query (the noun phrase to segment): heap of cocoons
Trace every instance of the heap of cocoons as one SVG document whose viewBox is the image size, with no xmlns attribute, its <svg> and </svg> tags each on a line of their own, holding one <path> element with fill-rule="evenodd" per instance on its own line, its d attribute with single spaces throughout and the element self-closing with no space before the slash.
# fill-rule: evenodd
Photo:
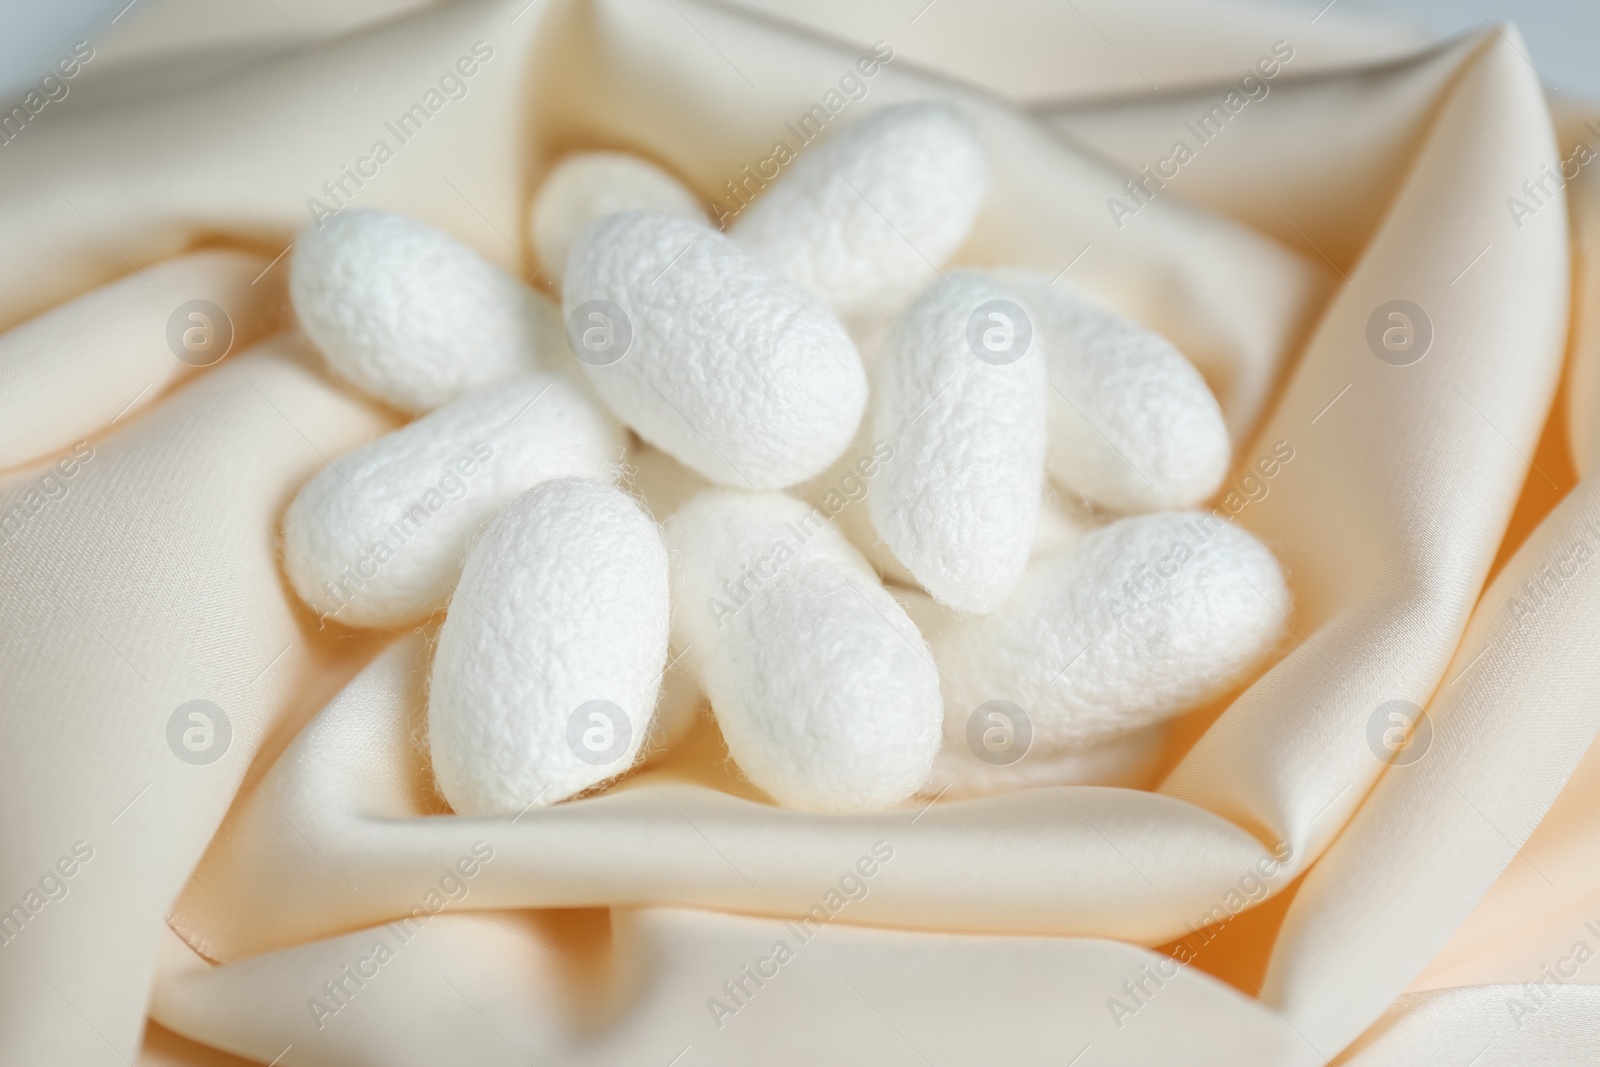
<svg viewBox="0 0 1600 1067">
<path fill-rule="evenodd" d="M 326 467 L 301 488 L 285 514 L 283 538 L 284 567 L 297 594 L 320 615 L 354 627 L 400 626 L 445 607 L 472 535 L 514 497 L 542 481 L 562 476 L 609 477 L 622 452 L 621 431 L 566 379 L 533 373 L 466 395 L 392 433 L 364 445 Z"/>
<path fill-rule="evenodd" d="M 710 702 L 731 756 L 750 781 L 785 806 L 818 811 L 873 810 L 907 799 L 925 784 L 940 742 L 941 707 L 938 672 L 921 634 L 861 556 L 817 510 L 786 494 L 711 489 L 681 507 L 668 523 L 668 544 L 672 556 L 675 642 L 684 648 Z"/>
<path fill-rule="evenodd" d="M 661 167 L 631 154 L 619 152 L 586 152 L 568 156 L 551 170 L 540 187 L 530 213 L 530 239 L 545 273 L 558 285 L 564 280 L 567 259 L 580 230 L 595 218 L 626 211 L 660 212 L 702 222 L 706 221 L 701 201 Z"/>
<path fill-rule="evenodd" d="M 322 352 L 332 372 L 364 392 L 408 414 L 427 412 L 463 393 L 519 373 L 540 369 L 540 353 L 560 343 L 561 321 L 553 303 L 443 232 L 402 215 L 372 210 L 348 210 L 303 230 L 296 239 L 290 267 L 290 297 L 302 328 Z"/>
<path fill-rule="evenodd" d="M 869 496 L 873 524 L 892 553 L 933 597 L 961 611 L 989 612 L 1005 599 L 1026 568 L 1040 509 L 1046 441 L 1045 360 L 1021 323 L 1016 294 L 1004 284 L 979 274 L 957 273 L 925 290 L 897 320 L 886 341 L 876 383 L 874 435 L 893 444 L 896 458 L 885 466 L 877 491 Z"/>
<path fill-rule="evenodd" d="M 799 156 L 784 177 L 746 209 L 730 231 L 736 241 L 815 294 L 846 319 L 870 319 L 920 290 L 934 272 L 929 263 L 943 263 L 965 240 L 986 194 L 988 170 L 982 145 L 968 120 L 947 104 L 922 102 L 887 107 L 845 128 Z"/>
<path fill-rule="evenodd" d="M 1173 719 L 1239 687 L 1279 648 L 1292 606 L 1283 571 L 1266 545 L 1199 506 L 1219 489 L 1232 457 L 1223 413 L 1199 372 L 1165 339 L 1045 276 L 995 263 L 980 274 L 959 261 L 986 198 L 989 170 L 980 133 L 956 106 L 914 101 L 838 124 L 770 181 L 725 234 L 708 225 L 697 198 L 657 165 L 617 152 L 578 153 L 551 169 L 530 207 L 529 240 L 561 295 L 561 310 L 444 234 L 398 215 L 347 210 L 297 239 L 290 291 L 301 322 L 337 377 L 419 419 L 312 477 L 285 513 L 282 554 L 292 588 L 318 613 L 359 627 L 408 625 L 445 606 L 427 700 L 429 750 L 438 790 L 458 814 L 513 813 L 579 796 L 624 773 L 648 751 L 675 745 L 707 704 L 738 771 L 777 805 L 816 812 L 870 812 L 926 795 L 966 796 L 1059 784 L 1147 785 Z"/>
<path fill-rule="evenodd" d="M 432 766 L 441 793 L 457 814 L 511 813 L 565 799 L 629 769 L 648 733 L 666 655 L 669 623 L 668 566 L 660 530 L 632 498 L 609 484 L 576 478 L 546 481 L 513 500 L 490 524 L 471 551 L 438 638 L 428 701 L 428 736 Z"/>
<path fill-rule="evenodd" d="M 1096 305 L 1042 275 L 1012 271 L 1002 275 L 1021 292 L 1048 360 L 1051 411 L 1048 469 L 1060 483 L 1095 504 L 1120 512 L 1147 511 L 1190 507 L 1215 494 L 1230 467 L 1231 445 L 1221 408 L 1197 369 L 1164 338 Z"/>
<path fill-rule="evenodd" d="M 849 443 L 861 421 L 867 398 L 867 379 L 857 350 L 839 320 L 816 299 L 710 227 L 670 215 L 627 212 L 598 218 L 582 230 L 569 258 L 563 308 L 570 318 L 601 300 L 619 309 L 624 322 L 607 323 L 620 348 L 623 328 L 632 333 L 625 350 L 582 365 L 599 395 L 630 429 L 712 482 L 755 489 L 781 488 L 811 477 L 826 467 Z"/>
<path fill-rule="evenodd" d="M 1274 554 L 1247 531 L 1205 512 L 1163 512 L 1124 518 L 1088 533 L 1071 550 L 1035 561 L 1011 598 L 991 615 L 948 619 L 931 645 L 945 684 L 945 732 L 950 744 L 966 746 L 967 717 L 979 706 L 994 700 L 1010 700 L 1030 717 L 1034 744 L 1041 754 L 1098 744 L 1189 710 L 1235 686 L 1280 643 L 1287 627 L 1291 595 Z"/>
</svg>

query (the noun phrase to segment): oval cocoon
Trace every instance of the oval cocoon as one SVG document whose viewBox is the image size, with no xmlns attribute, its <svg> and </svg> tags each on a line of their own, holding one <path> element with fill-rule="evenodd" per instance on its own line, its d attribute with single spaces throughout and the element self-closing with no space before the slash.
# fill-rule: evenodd
<svg viewBox="0 0 1600 1067">
<path fill-rule="evenodd" d="M 592 220 L 621 211 L 649 211 L 675 215 L 704 223 L 705 215 L 699 199 L 664 169 L 641 157 L 622 152 L 581 152 L 564 158 L 549 172 L 537 193 L 530 212 L 530 238 L 543 269 L 558 285 L 564 280 L 567 258 L 579 231 Z"/>
<path fill-rule="evenodd" d="M 853 123 L 803 152 L 781 178 L 744 211 L 730 231 L 735 240 L 820 298 L 846 319 L 870 318 L 891 310 L 938 275 L 935 269 L 962 245 L 982 204 L 988 186 L 984 148 L 967 120 L 954 108 L 944 103 L 920 102 L 887 107 Z"/>
<path fill-rule="evenodd" d="M 672 557 L 676 639 L 701 680 L 732 757 L 750 780 L 784 806 L 821 811 L 862 811 L 889 806 L 911 796 L 925 782 L 940 741 L 941 706 L 937 671 L 923 638 L 862 557 L 817 510 L 787 495 L 710 489 L 679 509 L 667 526 Z"/>
<path fill-rule="evenodd" d="M 465 396 L 338 459 L 303 485 L 284 515 L 284 568 L 298 595 L 319 615 L 356 627 L 404 625 L 445 606 L 462 565 L 470 537 L 508 501 L 542 480 L 563 476 L 608 477 L 621 457 L 622 435 L 618 427 L 583 396 L 574 384 L 555 375 L 529 374 Z"/>
<path fill-rule="evenodd" d="M 332 372 L 361 390 L 409 414 L 428 411 L 471 389 L 540 367 L 539 352 L 561 341 L 560 317 L 553 303 L 442 231 L 402 215 L 372 210 L 346 210 L 300 232 L 290 262 L 290 296 L 301 326 L 323 354 Z"/>
<path fill-rule="evenodd" d="M 1001 603 L 1023 574 L 1034 541 L 1044 478 L 1046 393 L 1044 357 L 1015 291 L 993 279 L 970 273 L 956 273 L 928 288 L 899 316 L 887 339 L 877 377 L 873 435 L 894 445 L 895 459 L 884 466 L 880 485 L 869 496 L 872 522 L 893 554 L 934 598 L 960 611 L 987 612 Z"/>
<path fill-rule="evenodd" d="M 567 477 L 540 484 L 510 503 L 490 524 L 470 554 L 439 636 L 430 682 L 428 733 L 432 765 L 441 793 L 459 815 L 517 812 L 528 806 L 554 804 L 629 769 L 650 726 L 667 647 L 669 609 L 667 559 L 660 532 L 632 498 L 608 484 Z"/>
<path fill-rule="evenodd" d="M 603 217 L 583 229 L 569 259 L 564 309 L 571 324 L 599 323 L 606 348 L 588 353 L 574 349 L 601 398 L 639 435 L 713 482 L 757 489 L 787 486 L 818 473 L 848 445 L 861 420 L 867 397 L 867 379 L 854 345 L 834 315 L 805 292 L 707 226 L 666 215 L 623 213 Z"/>
<path fill-rule="evenodd" d="M 1047 359 L 1050 390 L 1048 469 L 1061 484 L 1096 504 L 1118 511 L 1147 511 L 1191 507 L 1217 492 L 1231 462 L 1231 443 L 1219 404 L 1196 368 L 1163 337 L 1101 307 L 1062 285 L 1052 285 L 1041 275 L 1009 271 L 1002 276 L 1017 287 L 1031 310 Z"/>
<path fill-rule="evenodd" d="M 970 714 L 988 701 L 1009 700 L 1027 714 L 1039 756 L 1097 743 L 1190 710 L 1237 684 L 1270 653 L 1286 632 L 1291 596 L 1274 554 L 1245 530 L 1207 513 L 1170 512 L 1125 518 L 1090 532 L 1065 552 L 1035 562 L 1010 600 L 989 616 L 955 618 L 930 640 L 945 682 L 947 744 L 963 744 Z"/>
</svg>

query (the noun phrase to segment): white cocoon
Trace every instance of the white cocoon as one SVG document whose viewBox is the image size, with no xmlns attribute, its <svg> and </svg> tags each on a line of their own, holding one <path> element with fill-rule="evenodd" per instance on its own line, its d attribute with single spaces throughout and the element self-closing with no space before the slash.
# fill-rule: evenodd
<svg viewBox="0 0 1600 1067">
<path fill-rule="evenodd" d="M 1045 362 L 1014 291 L 989 277 L 959 272 L 930 286 L 899 316 L 886 341 L 877 375 L 873 435 L 893 445 L 895 454 L 869 498 L 872 522 L 893 554 L 934 598 L 961 611 L 985 613 L 999 605 L 1021 577 L 1033 544 L 1040 507 L 1046 440 Z"/>
<path fill-rule="evenodd" d="M 457 814 L 495 814 L 555 803 L 629 769 L 649 728 L 668 643 L 669 590 L 666 552 L 658 528 L 630 496 L 607 484 L 574 477 L 544 482 L 511 502 L 484 532 L 470 554 L 440 633 L 430 681 L 428 732 L 432 765 L 440 791 Z"/>
<path fill-rule="evenodd" d="M 898 455 L 890 442 L 872 439 L 870 434 L 862 434 L 827 471 L 793 490 L 806 501 L 829 512 L 840 532 L 857 548 L 885 581 L 909 587 L 917 586 L 917 580 L 895 556 L 873 524 L 867 498 L 878 491 L 879 475 Z M 1078 498 L 1062 493 L 1046 480 L 1041 493 L 1040 506 L 1030 556 L 1034 558 L 1068 548 L 1100 522 Z"/>
<path fill-rule="evenodd" d="M 621 357 L 600 365 L 579 353 L 592 384 L 615 413 L 645 439 L 713 482 L 760 489 L 787 486 L 818 473 L 848 445 L 860 422 L 867 398 L 867 379 L 854 345 L 834 315 L 812 297 L 709 227 L 668 215 L 624 213 L 599 218 L 582 231 L 569 259 L 564 310 L 569 319 L 596 300 L 613 303 L 626 321 L 607 324 L 617 345 L 625 329 L 632 337 Z"/>
<path fill-rule="evenodd" d="M 967 713 L 968 717 L 959 735 L 948 730 L 923 793 L 957 799 L 992 794 L 1037 786 L 1090 785 L 1144 788 L 1162 752 L 1169 726 L 1163 722 L 1114 734 L 1102 740 L 1050 750 L 1017 732 L 1018 724 L 994 716 L 994 708 L 981 705 Z M 921 591 L 911 588 L 889 587 L 929 644 L 937 646 L 948 629 L 960 624 L 956 615 Z M 997 745 L 988 744 L 997 728 L 1002 730 Z M 1087 532 L 1087 527 L 1078 527 L 1074 541 Z"/>
<path fill-rule="evenodd" d="M 541 481 L 562 476 L 609 477 L 622 452 L 622 431 L 563 377 L 533 373 L 468 394 L 394 432 L 355 449 L 318 473 L 302 487 L 284 514 L 284 567 L 297 594 L 318 614 L 355 627 L 399 626 L 446 606 L 472 536 L 506 502 Z"/>
<path fill-rule="evenodd" d="M 597 217 L 624 211 L 644 211 L 664 213 L 704 222 L 706 216 L 698 198 L 661 167 L 640 157 L 624 152 L 599 151 L 574 154 L 563 159 L 547 174 L 531 206 L 529 228 L 531 242 L 546 274 L 558 285 L 564 280 L 567 258 L 580 230 Z"/>
<path fill-rule="evenodd" d="M 471 389 L 540 368 L 539 352 L 562 337 L 559 316 L 553 303 L 445 233 L 416 220 L 388 212 L 351 209 L 300 231 L 291 260 L 290 295 L 300 323 L 336 375 L 371 395 L 411 414 L 428 411 Z"/>
<path fill-rule="evenodd" d="M 925 782 L 940 740 L 941 706 L 937 671 L 925 642 L 897 602 L 889 596 L 861 555 L 813 508 L 787 495 L 712 489 L 689 501 L 667 524 L 672 561 L 676 640 L 700 677 L 731 755 L 750 781 L 785 806 L 818 811 L 860 811 L 886 807 L 911 796 Z"/>
<path fill-rule="evenodd" d="M 1050 388 L 1048 469 L 1061 484 L 1096 504 L 1118 511 L 1147 511 L 1189 507 L 1215 494 L 1229 468 L 1231 446 L 1221 409 L 1199 371 L 1163 337 L 1092 303 L 1088 298 L 1041 275 L 1018 271 L 1001 274 L 1023 294 L 1046 356 Z"/>
<path fill-rule="evenodd" d="M 987 167 L 983 147 L 966 118 L 948 104 L 923 102 L 888 107 L 849 125 L 815 147 L 805 149 L 782 177 L 747 209 L 730 230 L 733 238 L 850 319 L 870 318 L 902 302 L 936 275 L 933 265 L 941 264 L 963 244 L 987 191 Z"/>
<path fill-rule="evenodd" d="M 1071 550 L 1034 562 L 1013 596 L 996 613 L 952 619 L 929 638 L 945 684 L 947 744 L 964 746 L 969 715 L 993 699 L 1013 702 L 1030 718 L 1035 752 L 1041 758 L 1073 747 L 1096 744 L 1194 708 L 1236 684 L 1272 650 L 1285 633 L 1292 598 L 1274 554 L 1245 530 L 1205 512 L 1170 512 L 1125 518 L 1086 534 Z"/>
</svg>

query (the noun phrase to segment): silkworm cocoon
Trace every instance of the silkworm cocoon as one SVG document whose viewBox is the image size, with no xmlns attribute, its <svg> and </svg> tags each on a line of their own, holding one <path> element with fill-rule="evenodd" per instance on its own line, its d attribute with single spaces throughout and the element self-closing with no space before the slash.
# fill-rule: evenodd
<svg viewBox="0 0 1600 1067">
<path fill-rule="evenodd" d="M 672 560 L 676 639 L 702 681 L 732 757 L 749 779 L 784 806 L 823 811 L 871 810 L 903 801 L 924 783 L 939 744 L 941 711 L 938 676 L 924 639 L 858 553 L 816 510 L 787 495 L 712 489 L 684 505 L 667 525 Z"/>
<path fill-rule="evenodd" d="M 867 500 L 877 489 L 878 476 L 897 456 L 894 446 L 885 440 L 873 440 L 869 432 L 860 436 L 827 471 L 794 490 L 798 496 L 829 513 L 838 529 L 885 580 L 909 587 L 918 585 L 916 578 L 894 555 L 873 524 Z M 1060 551 L 1074 544 L 1100 522 L 1079 499 L 1059 492 L 1047 483 L 1042 494 L 1030 556 L 1034 558 Z M 639 483 L 645 489 L 642 469 Z"/>
<path fill-rule="evenodd" d="M 623 211 L 644 211 L 671 214 L 704 223 L 706 217 L 699 199 L 662 168 L 638 156 L 621 152 L 602 151 L 572 154 L 553 167 L 537 192 L 530 214 L 530 238 L 545 273 L 559 285 L 564 277 L 568 255 L 580 229 L 595 218 Z"/>
<path fill-rule="evenodd" d="M 539 367 L 539 351 L 561 336 L 559 317 L 553 303 L 443 232 L 402 215 L 370 210 L 347 210 L 299 233 L 291 260 L 290 294 L 298 319 L 335 374 L 371 395 L 411 414 L 431 410 L 464 392 Z"/>
<path fill-rule="evenodd" d="M 815 294 L 846 318 L 869 317 L 902 302 L 935 275 L 931 264 L 942 264 L 964 242 L 987 191 L 987 167 L 983 147 L 969 123 L 953 106 L 924 102 L 887 107 L 856 122 L 799 155 L 786 174 L 744 211 L 731 230 L 734 239 Z"/>
<path fill-rule="evenodd" d="M 945 682 L 946 744 L 963 744 L 969 716 L 981 705 L 997 699 L 1012 702 L 1028 716 L 1039 756 L 1093 743 L 1170 718 L 1216 696 L 1238 682 L 1270 652 L 1285 632 L 1291 596 L 1273 553 L 1243 529 L 1206 513 L 1168 512 L 1125 518 L 1087 534 L 1070 550 L 1035 562 L 1010 599 L 991 615 L 954 618 L 929 639 Z"/>
<path fill-rule="evenodd" d="M 1189 507 L 1215 494 L 1228 470 L 1232 450 L 1220 407 L 1197 369 L 1164 338 L 1090 302 L 1086 297 L 1040 277 L 1008 272 L 1003 276 L 1023 293 L 1048 362 L 1050 413 L 1049 471 L 1060 483 L 1094 503 L 1118 511 L 1146 511 Z"/>
<path fill-rule="evenodd" d="M 1163 722 L 1118 733 L 1093 742 L 1049 750 L 1033 741 L 1031 721 L 1016 721 L 1016 709 L 984 703 L 968 710 L 963 729 L 952 737 L 949 729 L 923 792 L 956 799 L 1047 785 L 1091 785 L 1143 787 L 1162 751 L 1169 725 Z M 957 616 L 918 589 L 893 587 L 889 589 L 930 644 L 940 643 L 946 629 L 958 625 Z"/>
<path fill-rule="evenodd" d="M 869 498 L 872 522 L 892 552 L 936 599 L 961 611 L 986 612 L 1000 604 L 1023 573 L 1033 544 L 1041 497 L 1046 440 L 1045 362 L 1015 291 L 982 274 L 958 273 L 929 287 L 900 315 L 886 342 L 878 375 L 873 427 L 875 437 L 893 443 L 896 452 Z"/>
<path fill-rule="evenodd" d="M 428 733 L 432 765 L 442 794 L 457 814 L 505 813 L 557 802 L 629 769 L 649 729 L 669 637 L 668 562 L 659 529 L 630 496 L 607 484 L 573 477 L 543 482 L 514 500 L 490 523 L 469 556 L 440 633 L 430 681 Z"/>
<path fill-rule="evenodd" d="M 304 484 L 285 513 L 283 539 L 285 569 L 296 592 L 314 611 L 354 627 L 399 626 L 446 605 L 472 535 L 506 502 L 540 481 L 569 474 L 605 479 L 622 453 L 621 431 L 567 379 L 533 373 L 471 393 L 338 459 Z"/>
<path fill-rule="evenodd" d="M 580 358 L 595 388 L 615 413 L 645 439 L 713 482 L 757 489 L 787 486 L 818 473 L 848 445 L 861 420 L 867 393 L 866 377 L 854 345 L 836 318 L 820 303 L 710 227 L 667 215 L 623 213 L 600 218 L 583 229 L 569 259 L 564 306 L 570 322 L 596 321 L 610 349 Z"/>
</svg>

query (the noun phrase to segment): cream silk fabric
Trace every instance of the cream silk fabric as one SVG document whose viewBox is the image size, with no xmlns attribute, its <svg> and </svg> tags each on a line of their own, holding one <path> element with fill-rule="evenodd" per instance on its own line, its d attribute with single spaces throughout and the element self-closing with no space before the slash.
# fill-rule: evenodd
<svg viewBox="0 0 1600 1067">
<path fill-rule="evenodd" d="M 677 0 L 517 0 L 417 8 L 377 22 L 371 5 L 330 5 L 227 33 L 204 5 L 161 4 L 108 43 L 71 98 L 0 151 L 0 516 L 21 508 L 0 545 L 0 907 L 17 902 L 81 842 L 93 855 L 0 951 L 0 1061 L 9 1064 L 1148 1064 L 1495 1064 L 1600 1062 L 1600 972 L 1600 902 L 1600 756 L 1586 756 L 1600 722 L 1600 303 L 1600 185 L 1591 170 L 1519 221 L 1505 203 L 1592 133 L 1584 106 L 1548 100 L 1509 26 L 1431 47 L 1384 24 L 1225 4 L 902 3 L 736 6 Z M 283 249 L 309 217 L 306 205 L 479 40 L 494 55 L 354 199 L 441 225 L 531 281 L 525 204 L 549 162 L 575 147 L 629 147 L 663 160 L 710 197 L 757 159 L 879 38 L 897 49 L 853 113 L 918 97 L 953 99 L 974 117 L 994 159 L 994 190 L 960 261 L 1058 272 L 1175 340 L 1223 399 L 1242 469 L 1282 440 L 1295 456 L 1235 518 L 1276 549 L 1297 597 L 1285 655 L 1241 694 L 1180 724 L 1150 790 L 1066 787 L 835 818 L 774 809 L 737 779 L 710 724 L 603 794 L 508 819 L 456 819 L 434 797 L 419 739 L 430 635 L 324 631 L 289 593 L 276 560 L 276 523 L 303 480 L 396 420 L 335 384 L 285 322 Z M 1105 203 L 1280 39 L 1296 57 L 1152 202 L 1117 227 Z M 224 305 L 238 330 L 234 355 L 197 373 L 166 354 L 167 315 L 194 297 Z M 1379 362 L 1366 342 L 1373 311 L 1398 298 L 1422 307 L 1434 332 L 1427 357 L 1407 367 Z M 168 716 L 194 698 L 225 708 L 233 738 L 222 760 L 194 767 L 167 749 Z M 1394 699 L 1427 707 L 1432 743 L 1417 763 L 1386 768 L 1367 740 L 1373 710 Z M 875 847 L 892 853 L 827 928 L 801 940 L 790 926 Z M 444 884 L 459 898 L 399 936 L 394 925 Z M 799 948 L 759 986 L 743 977 L 782 938 Z M 707 1005 L 740 980 L 748 993 L 719 1019 Z M 493 851 L 468 878 L 442 883 L 461 858 Z M 49 475 L 60 455 L 80 456 L 69 479 Z"/>
</svg>

